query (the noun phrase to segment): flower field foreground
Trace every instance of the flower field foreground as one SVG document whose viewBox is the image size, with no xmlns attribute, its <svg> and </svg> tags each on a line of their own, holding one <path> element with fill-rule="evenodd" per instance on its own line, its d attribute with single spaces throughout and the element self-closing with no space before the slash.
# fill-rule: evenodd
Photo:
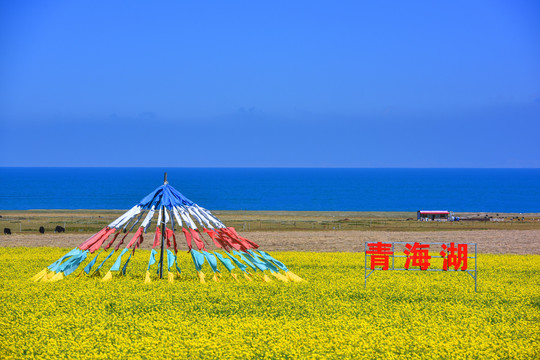
<svg viewBox="0 0 540 360">
<path fill-rule="evenodd" d="M 53 283 L 33 283 L 29 278 L 65 253 L 67 249 L 47 248 L 0 248 L 1 271 L 0 276 L 0 358 L 112 358 L 121 359 L 188 358 L 192 359 L 297 358 L 411 358 L 472 358 L 540 358 L 540 256 L 479 255 L 479 293 L 474 293 L 474 281 L 466 273 L 418 272 L 377 272 L 370 277 L 364 291 L 364 253 L 275 253 L 296 273 L 308 281 L 300 283 L 234 281 L 223 274 L 222 282 L 199 283 L 188 253 L 178 257 L 183 274 L 173 283 L 155 280 L 150 284 L 143 283 L 149 251 L 138 251 L 126 276 L 104 283 L 98 279 L 72 278 Z"/>
</svg>

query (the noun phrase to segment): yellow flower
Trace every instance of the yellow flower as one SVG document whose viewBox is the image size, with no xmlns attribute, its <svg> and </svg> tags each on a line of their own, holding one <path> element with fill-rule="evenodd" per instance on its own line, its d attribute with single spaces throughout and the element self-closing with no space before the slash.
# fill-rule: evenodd
<svg viewBox="0 0 540 360">
<path fill-rule="evenodd" d="M 0 313 L 0 358 L 75 359 L 103 359 L 118 358 L 141 359 L 327 359 L 417 359 L 538 358 L 540 354 L 540 256 L 479 255 L 479 293 L 474 293 L 474 281 L 465 273 L 378 271 L 371 275 L 364 290 L 364 253 L 312 253 L 286 252 L 274 254 L 305 282 L 280 281 L 269 273 L 273 282 L 264 282 L 262 272 L 253 272 L 249 282 L 244 276 L 234 277 L 227 272 L 202 285 L 188 254 L 179 254 L 178 263 L 183 272 L 159 279 L 153 267 L 148 275 L 152 280 L 144 283 L 149 252 L 137 250 L 124 277 L 116 271 L 111 281 L 101 282 L 105 272 L 95 278 L 70 276 L 60 281 L 33 282 L 30 278 L 65 253 L 66 249 L 46 248 L 0 248 Z M 207 280 L 215 277 L 210 267 L 203 267 Z"/>
</svg>

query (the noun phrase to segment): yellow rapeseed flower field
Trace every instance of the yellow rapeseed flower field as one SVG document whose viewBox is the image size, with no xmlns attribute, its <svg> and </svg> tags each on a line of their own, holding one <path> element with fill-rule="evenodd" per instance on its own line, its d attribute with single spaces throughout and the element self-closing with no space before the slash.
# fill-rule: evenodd
<svg viewBox="0 0 540 360">
<path fill-rule="evenodd" d="M 298 275 L 308 281 L 300 283 L 232 281 L 225 273 L 221 282 L 199 283 L 188 253 L 180 256 L 181 277 L 171 284 L 166 280 L 143 284 L 149 252 L 140 250 L 133 259 L 126 276 L 104 283 L 96 279 L 70 277 L 55 283 L 29 281 L 33 275 L 64 254 L 70 249 L 43 248 L 0 248 L 0 358 L 87 359 L 283 359 L 327 358 L 344 359 L 475 359 L 479 358 L 508 359 L 540 359 L 540 256 L 479 255 L 479 293 L 474 293 L 474 281 L 465 273 L 419 272 L 378 272 L 371 276 L 364 290 L 364 255 L 360 253 L 272 253 Z"/>
</svg>

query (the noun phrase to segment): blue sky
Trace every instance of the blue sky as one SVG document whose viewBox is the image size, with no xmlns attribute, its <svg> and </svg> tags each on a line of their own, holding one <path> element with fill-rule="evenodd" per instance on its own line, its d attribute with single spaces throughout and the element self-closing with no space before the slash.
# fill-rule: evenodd
<svg viewBox="0 0 540 360">
<path fill-rule="evenodd" d="M 536 1 L 470 1 L 190 1 L 2 1 L 0 7 L 0 166 L 333 167 L 540 167 L 540 2 Z"/>
</svg>

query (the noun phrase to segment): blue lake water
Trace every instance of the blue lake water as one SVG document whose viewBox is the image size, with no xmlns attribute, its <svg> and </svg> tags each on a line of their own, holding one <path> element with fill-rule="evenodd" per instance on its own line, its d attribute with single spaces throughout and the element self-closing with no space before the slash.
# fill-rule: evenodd
<svg viewBox="0 0 540 360">
<path fill-rule="evenodd" d="M 439 209 L 457 211 L 524 212 L 540 212 L 540 169 L 303 169 L 175 168 L 168 169 L 152 168 L 0 168 L 0 210 L 42 209 L 128 209 L 153 190 L 163 183 L 163 172 L 167 170 L 169 183 L 191 200 L 206 208 L 213 210 L 276 210 L 347 211 L 415 211 L 419 209 Z"/>
</svg>

